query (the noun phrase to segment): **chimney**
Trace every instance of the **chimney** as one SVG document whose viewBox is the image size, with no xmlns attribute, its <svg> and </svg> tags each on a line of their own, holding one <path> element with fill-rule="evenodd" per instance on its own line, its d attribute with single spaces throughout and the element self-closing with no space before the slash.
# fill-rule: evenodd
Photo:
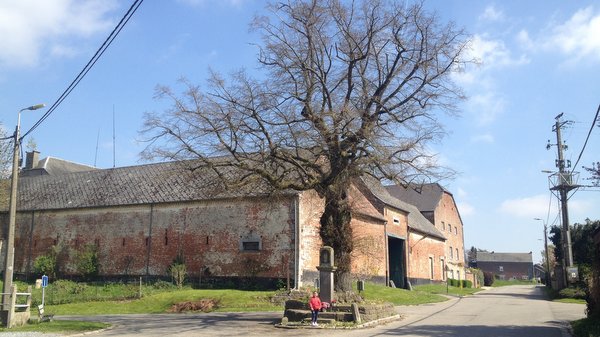
<svg viewBox="0 0 600 337">
<path fill-rule="evenodd" d="M 26 152 L 26 159 L 25 168 L 26 170 L 33 169 L 37 164 L 39 160 L 39 154 L 40 152 L 34 150 L 30 152 Z"/>
</svg>

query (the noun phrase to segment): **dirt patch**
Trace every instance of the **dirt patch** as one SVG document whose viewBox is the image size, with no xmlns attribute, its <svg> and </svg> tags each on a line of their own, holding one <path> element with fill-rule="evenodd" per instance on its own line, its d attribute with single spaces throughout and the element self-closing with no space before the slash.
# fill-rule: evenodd
<svg viewBox="0 0 600 337">
<path fill-rule="evenodd" d="M 177 303 L 171 306 L 168 312 L 174 312 L 178 313 L 185 312 L 195 312 L 199 311 L 204 312 L 211 312 L 219 307 L 219 300 L 211 299 L 202 299 L 197 301 L 189 301 Z"/>
</svg>

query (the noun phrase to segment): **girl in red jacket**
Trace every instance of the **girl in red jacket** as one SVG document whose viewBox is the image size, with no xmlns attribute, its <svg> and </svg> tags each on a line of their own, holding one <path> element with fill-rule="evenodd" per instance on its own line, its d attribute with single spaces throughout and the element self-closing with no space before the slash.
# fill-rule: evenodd
<svg viewBox="0 0 600 337">
<path fill-rule="evenodd" d="M 322 307 L 322 303 L 319 297 L 317 292 L 315 291 L 309 301 L 309 305 L 311 310 L 311 325 L 316 326 L 318 325 L 317 321 L 318 317 L 318 313 Z"/>
</svg>

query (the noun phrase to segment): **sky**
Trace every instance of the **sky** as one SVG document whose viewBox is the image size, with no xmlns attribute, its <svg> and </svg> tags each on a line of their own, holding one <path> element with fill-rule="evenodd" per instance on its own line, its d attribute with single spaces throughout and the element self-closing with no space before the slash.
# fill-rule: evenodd
<svg viewBox="0 0 600 337">
<path fill-rule="evenodd" d="M 581 166 L 600 161 L 600 127 L 593 127 L 586 149 L 582 149 L 600 102 L 600 4 L 589 1 L 470 1 L 426 1 L 427 10 L 436 12 L 442 22 L 453 22 L 469 34 L 471 42 L 467 55 L 480 61 L 454 77 L 468 98 L 459 104 L 459 116 L 440 118 L 448 134 L 441 142 L 431 145 L 430 151 L 437 153 L 440 163 L 458 171 L 456 178 L 441 182 L 455 197 L 464 224 L 465 250 L 472 246 L 498 252 L 533 252 L 534 262 L 540 261 L 543 245 L 543 223 L 558 224 L 558 200 L 549 190 L 549 171 L 555 171 L 556 145 L 546 150 L 546 144 L 556 144 L 555 117 L 563 112 L 562 121 L 570 121 L 561 132 L 568 149 L 564 156 L 574 164 L 582 153 L 575 172 L 580 172 L 579 185 L 590 185 Z M 61 104 L 24 142 L 34 141 L 42 158 L 49 156 L 102 168 L 129 166 L 143 163 L 139 155 L 146 145 L 139 134 L 145 112 L 162 111 L 167 107 L 153 96 L 157 85 L 175 86 L 182 77 L 202 86 L 211 69 L 226 74 L 239 69 L 256 70 L 258 34 L 248 29 L 253 16 L 265 12 L 265 2 L 253 0 L 161 0 L 145 1 L 88 74 Z M 53 104 L 105 40 L 133 1 L 99 0 L 0 0 L 0 122 L 8 135 L 13 133 L 19 109 L 40 103 Z M 584 223 L 586 218 L 600 221 L 600 195 L 598 188 L 578 188 L 569 198 L 570 223 Z M 21 132 L 28 131 L 46 110 L 24 111 L 21 117 Z"/>
</svg>

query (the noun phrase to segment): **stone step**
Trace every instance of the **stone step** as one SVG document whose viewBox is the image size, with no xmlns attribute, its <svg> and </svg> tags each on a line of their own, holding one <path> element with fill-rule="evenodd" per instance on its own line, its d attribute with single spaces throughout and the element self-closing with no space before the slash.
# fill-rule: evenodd
<svg viewBox="0 0 600 337">
<path fill-rule="evenodd" d="M 320 312 L 318 316 L 319 321 L 322 319 L 344 322 L 350 322 L 354 319 L 352 314 L 347 312 L 336 312 L 328 311 L 326 312 Z M 311 316 L 310 310 L 294 309 L 286 309 L 283 316 L 287 317 L 290 322 L 299 322 L 308 319 L 310 322 Z"/>
</svg>

